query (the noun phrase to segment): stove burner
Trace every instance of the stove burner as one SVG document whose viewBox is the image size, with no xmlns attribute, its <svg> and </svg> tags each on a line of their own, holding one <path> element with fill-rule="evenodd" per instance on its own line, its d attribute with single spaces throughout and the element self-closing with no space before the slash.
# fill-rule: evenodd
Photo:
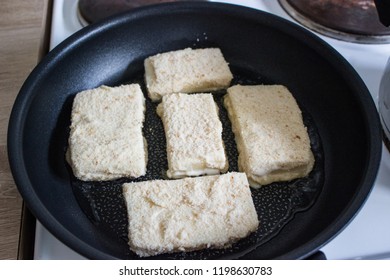
<svg viewBox="0 0 390 280">
<path fill-rule="evenodd" d="M 335 0 L 315 0 L 311 1 L 303 0 L 279 0 L 280 4 L 290 16 L 305 26 L 321 34 L 341 40 L 359 43 L 390 43 L 390 29 L 381 24 L 375 5 L 374 0 L 351 0 L 347 1 Z"/>
<path fill-rule="evenodd" d="M 78 7 L 78 17 L 82 25 L 85 26 L 91 23 L 94 23 L 103 19 L 107 17 L 131 10 L 132 9 L 147 5 L 160 3 L 167 2 L 175 2 L 179 0 L 79 0 Z"/>
</svg>

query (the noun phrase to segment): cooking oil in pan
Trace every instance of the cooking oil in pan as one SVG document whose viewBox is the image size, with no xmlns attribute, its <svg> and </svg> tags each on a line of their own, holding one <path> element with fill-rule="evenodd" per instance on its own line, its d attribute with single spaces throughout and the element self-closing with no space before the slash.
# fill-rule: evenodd
<svg viewBox="0 0 390 280">
<path fill-rule="evenodd" d="M 300 105 L 303 115 L 304 122 L 307 128 L 316 162 L 313 171 L 306 177 L 287 182 L 278 182 L 256 189 L 251 189 L 254 203 L 260 222 L 258 230 L 247 237 L 235 243 L 230 247 L 225 249 L 207 249 L 198 251 L 167 254 L 151 257 L 158 259 L 162 258 L 175 259 L 200 259 L 233 258 L 239 257 L 266 242 L 277 234 L 293 217 L 295 213 L 307 210 L 315 201 L 322 187 L 324 175 L 323 162 L 323 152 L 319 135 L 314 122 L 308 113 Z M 122 193 L 122 183 L 160 179 L 167 179 L 165 174 L 168 167 L 166 153 L 166 143 L 163 125 L 156 112 L 157 104 L 146 98 L 146 114 L 143 132 L 148 145 L 148 163 L 146 175 L 136 179 L 129 179 L 125 178 L 106 182 L 85 182 L 78 180 L 71 174 L 71 180 L 74 193 L 83 211 L 96 226 L 96 230 L 103 231 L 123 246 L 128 246 L 127 228 L 128 224 L 126 207 Z M 223 90 L 212 93 L 219 108 L 220 119 L 223 125 L 223 139 L 229 163 L 229 171 L 238 171 L 237 159 L 238 155 L 237 149 L 229 118 L 226 110 L 223 106 L 223 96 L 227 92 Z M 254 73 L 232 67 L 234 78 L 232 84 L 273 84 L 272 82 Z M 138 78 L 130 81 L 140 83 L 144 93 L 146 91 L 141 73 Z M 126 256 L 118 256 L 131 259 L 139 257 L 128 249 Z"/>
</svg>

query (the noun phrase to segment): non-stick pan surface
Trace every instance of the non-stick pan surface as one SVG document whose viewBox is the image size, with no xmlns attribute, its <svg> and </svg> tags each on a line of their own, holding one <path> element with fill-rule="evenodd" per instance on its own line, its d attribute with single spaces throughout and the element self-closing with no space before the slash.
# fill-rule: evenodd
<svg viewBox="0 0 390 280">
<path fill-rule="evenodd" d="M 279 194 L 275 185 L 264 189 L 262 195 L 254 194 L 258 212 L 274 209 L 263 205 L 262 196 L 269 203 L 287 202 L 288 215 L 281 217 L 274 227 L 263 235 L 255 233 L 230 250 L 212 251 L 190 254 L 163 255 L 159 258 L 254 258 L 259 259 L 282 258 L 303 258 L 314 252 L 332 238 L 353 218 L 364 202 L 374 182 L 379 164 L 381 147 L 380 127 L 375 106 L 365 85 L 353 69 L 338 53 L 317 37 L 293 24 L 269 14 L 247 8 L 217 3 L 172 3 L 142 8 L 83 29 L 50 52 L 34 70 L 24 84 L 16 100 L 10 120 L 8 138 L 9 159 L 15 182 L 32 212 L 52 233 L 69 246 L 89 258 L 136 258 L 127 248 L 122 199 L 118 187 L 122 181 L 85 184 L 74 179 L 65 161 L 65 153 L 69 131 L 71 105 L 76 92 L 105 84 L 111 86 L 133 82 L 142 82 L 143 60 L 153 54 L 190 47 L 219 47 L 232 68 L 235 83 L 247 83 L 283 84 L 289 88 L 303 110 L 317 157 L 316 169 L 312 177 L 283 185 Z M 164 136 L 155 138 L 149 135 L 152 144 L 149 152 L 164 153 Z M 149 124 L 158 130 L 158 120 L 153 120 L 154 104 L 148 100 Z M 228 152 L 234 159 L 234 144 L 227 144 Z M 217 102 L 223 93 L 213 93 Z M 265 219 L 275 214 L 261 212 Z M 145 179 L 153 178 L 153 167 Z M 228 120 L 224 126 L 229 129 Z M 119 209 L 112 209 L 115 204 Z"/>
</svg>

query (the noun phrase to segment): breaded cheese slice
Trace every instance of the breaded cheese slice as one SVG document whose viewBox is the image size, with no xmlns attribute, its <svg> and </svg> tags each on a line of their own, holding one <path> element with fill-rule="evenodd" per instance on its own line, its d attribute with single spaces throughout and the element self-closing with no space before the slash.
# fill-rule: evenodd
<svg viewBox="0 0 390 280">
<path fill-rule="evenodd" d="M 150 98 L 154 101 L 160 100 L 162 96 L 173 93 L 183 93 L 206 92 L 226 88 L 229 86 L 233 76 L 229 68 L 228 64 L 225 60 L 221 51 L 219 48 L 214 48 L 196 49 L 186 48 L 186 49 L 168 52 L 159 54 L 149 57 L 144 61 L 146 86 Z"/>
<path fill-rule="evenodd" d="M 164 96 L 156 111 L 163 121 L 167 145 L 167 151 L 168 167 L 167 176 L 170 178 L 181 178 L 187 176 L 212 175 L 227 171 L 228 167 L 228 163 L 225 152 L 222 137 L 222 125 L 218 115 L 218 109 L 211 94 L 178 94 Z"/>
<path fill-rule="evenodd" d="M 68 153 L 67 157 L 75 176 L 81 180 L 87 181 L 108 180 L 124 177 L 139 177 L 146 173 L 147 156 L 146 143 L 143 138 L 142 129 L 144 120 L 145 104 L 145 98 L 138 83 L 113 87 L 103 86 L 78 93 L 74 99 L 71 115 L 71 121 Z"/>
<path fill-rule="evenodd" d="M 199 250 L 206 248 L 223 248 L 228 247 L 234 242 L 257 230 L 259 223 L 257 214 L 255 209 L 246 175 L 242 173 L 226 173 L 228 174 L 170 180 L 157 180 L 123 184 L 123 192 L 128 212 L 128 233 L 130 249 L 142 257 L 174 252 Z"/>
<path fill-rule="evenodd" d="M 306 176 L 313 169 L 314 159 L 307 130 L 303 123 L 301 111 L 293 96 L 286 87 L 279 85 L 262 85 L 246 86 L 236 85 L 228 89 L 224 99 L 224 104 L 228 111 L 236 141 L 239 154 L 238 162 L 239 170 L 246 173 L 252 187 L 257 187 L 277 181 L 287 181 Z"/>
</svg>

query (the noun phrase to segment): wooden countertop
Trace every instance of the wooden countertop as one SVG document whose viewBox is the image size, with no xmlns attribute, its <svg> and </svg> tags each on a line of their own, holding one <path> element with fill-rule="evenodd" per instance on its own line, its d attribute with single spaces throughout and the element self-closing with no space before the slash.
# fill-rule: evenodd
<svg viewBox="0 0 390 280">
<path fill-rule="evenodd" d="M 51 12 L 50 0 L 2 0 L 0 6 L 0 63 L 1 67 L 0 72 L 0 259 L 18 259 L 19 239 L 21 228 L 21 218 L 23 202 L 13 180 L 8 162 L 7 151 L 7 130 L 10 113 L 15 99 L 21 86 L 44 52 L 45 40 L 48 31 L 46 23 L 46 19 Z"/>
</svg>

